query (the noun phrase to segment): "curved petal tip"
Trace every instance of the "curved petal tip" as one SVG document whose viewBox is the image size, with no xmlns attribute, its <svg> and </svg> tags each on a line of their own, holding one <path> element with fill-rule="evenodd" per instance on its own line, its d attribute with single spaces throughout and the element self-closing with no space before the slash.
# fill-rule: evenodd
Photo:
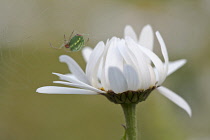
<svg viewBox="0 0 210 140">
<path fill-rule="evenodd" d="M 59 61 L 62 62 L 66 62 L 67 60 L 67 59 L 71 58 L 67 55 L 60 55 L 59 57 Z"/>
<path fill-rule="evenodd" d="M 165 87 L 161 86 L 162 87 L 157 88 L 158 91 L 167 98 L 180 107 L 186 111 L 190 117 L 192 116 L 192 112 L 191 108 L 187 102 L 181 97 L 172 91 Z"/>
<path fill-rule="evenodd" d="M 167 75 L 170 75 L 171 74 L 180 68 L 184 65 L 186 64 L 187 60 L 185 59 L 181 59 L 179 60 L 173 61 L 169 63 L 168 71 Z"/>
</svg>

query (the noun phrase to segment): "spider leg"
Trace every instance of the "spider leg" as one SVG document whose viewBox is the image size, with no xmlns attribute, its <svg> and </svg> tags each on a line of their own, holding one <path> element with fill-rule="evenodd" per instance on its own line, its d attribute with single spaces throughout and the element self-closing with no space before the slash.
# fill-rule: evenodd
<svg viewBox="0 0 210 140">
<path fill-rule="evenodd" d="M 55 49 L 62 49 L 63 48 L 65 44 L 64 43 L 59 47 L 55 47 L 50 43 L 49 42 L 50 46 L 51 47 Z"/>
<path fill-rule="evenodd" d="M 63 49 L 67 52 L 73 52 L 69 50 L 70 49 L 68 48 Z"/>
<path fill-rule="evenodd" d="M 66 41 L 66 37 L 64 33 L 64 43 L 66 43 L 67 39 Z"/>
<path fill-rule="evenodd" d="M 62 49 L 65 45 L 65 43 L 64 43 L 57 49 Z"/>
<path fill-rule="evenodd" d="M 91 34 L 86 34 L 84 33 L 80 35 L 86 36 L 89 36 Z"/>
<path fill-rule="evenodd" d="M 86 41 L 86 44 L 89 40 L 89 37 Z"/>
<path fill-rule="evenodd" d="M 71 39 L 74 32 L 74 30 L 73 30 L 69 38 L 69 41 Z"/>
</svg>

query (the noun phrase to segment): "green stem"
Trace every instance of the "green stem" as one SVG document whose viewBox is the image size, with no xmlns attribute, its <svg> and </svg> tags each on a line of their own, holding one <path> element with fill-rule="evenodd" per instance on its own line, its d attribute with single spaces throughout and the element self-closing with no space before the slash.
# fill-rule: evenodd
<svg viewBox="0 0 210 140">
<path fill-rule="evenodd" d="M 136 104 L 121 104 L 121 105 L 123 109 L 124 114 L 126 123 L 126 132 L 127 140 L 137 140 L 137 128 L 136 113 Z"/>
</svg>

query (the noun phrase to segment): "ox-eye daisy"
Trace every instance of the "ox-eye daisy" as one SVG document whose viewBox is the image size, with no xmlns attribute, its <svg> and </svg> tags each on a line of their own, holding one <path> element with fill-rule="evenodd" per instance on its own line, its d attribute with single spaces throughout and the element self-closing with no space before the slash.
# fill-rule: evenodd
<svg viewBox="0 0 210 140">
<path fill-rule="evenodd" d="M 41 87 L 37 89 L 37 92 L 51 94 L 78 94 L 99 95 L 103 95 L 108 98 L 112 102 L 122 105 L 126 119 L 126 131 L 128 140 L 136 140 L 135 105 L 137 103 L 145 100 L 153 90 L 156 90 L 183 109 L 191 116 L 191 109 L 185 100 L 172 91 L 161 85 L 165 81 L 166 77 L 175 71 L 186 63 L 185 59 L 178 60 L 173 62 L 169 62 L 167 50 L 164 42 L 159 32 L 156 32 L 156 36 L 159 42 L 164 61 L 164 63 L 153 51 L 153 44 L 154 38 L 152 29 L 150 25 L 146 25 L 143 29 L 138 40 L 134 31 L 131 26 L 126 26 L 123 39 L 113 37 L 105 43 L 100 41 L 93 50 L 91 48 L 87 47 L 82 50 L 83 55 L 87 63 L 85 73 L 80 67 L 72 58 L 66 55 L 60 55 L 59 61 L 67 64 L 72 74 L 66 74 L 52 73 L 60 77 L 59 78 L 65 81 L 54 81 L 54 83 L 71 86 L 72 87 L 49 86 Z M 77 88 L 70 88 L 75 87 Z"/>
</svg>

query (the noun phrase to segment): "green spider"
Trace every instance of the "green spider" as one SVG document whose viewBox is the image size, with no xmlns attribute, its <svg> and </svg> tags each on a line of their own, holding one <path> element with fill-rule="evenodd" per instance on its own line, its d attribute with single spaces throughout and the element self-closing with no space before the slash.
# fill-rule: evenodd
<svg viewBox="0 0 210 140">
<path fill-rule="evenodd" d="M 76 34 L 72 37 L 74 31 L 73 31 L 69 38 L 69 40 L 66 40 L 65 34 L 64 37 L 64 42 L 60 47 L 56 47 L 52 46 L 51 42 L 50 45 L 52 48 L 58 49 L 62 49 L 64 46 L 67 50 L 68 49 L 71 51 L 65 50 L 68 52 L 73 52 L 80 51 L 85 45 L 85 41 L 83 35 L 79 34 Z M 89 37 L 88 40 L 86 42 L 90 41 L 89 40 Z"/>
</svg>

